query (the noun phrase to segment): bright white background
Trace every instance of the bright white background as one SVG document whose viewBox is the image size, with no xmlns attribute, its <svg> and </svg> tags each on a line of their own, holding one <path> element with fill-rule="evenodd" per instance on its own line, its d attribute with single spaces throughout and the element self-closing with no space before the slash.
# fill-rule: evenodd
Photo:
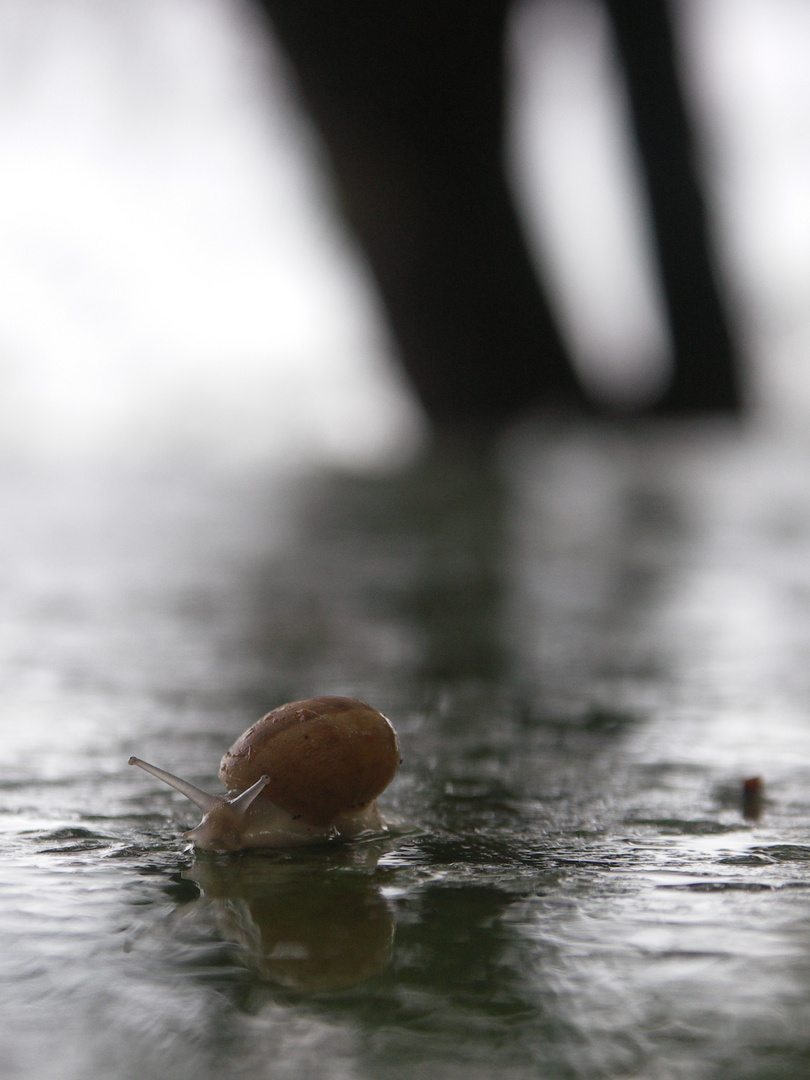
<svg viewBox="0 0 810 1080">
<path fill-rule="evenodd" d="M 423 437 L 422 417 L 400 377 L 369 277 L 334 213 L 319 145 L 296 106 L 282 59 L 266 45 L 251 10 L 231 0 L 1 0 L 0 5 L 0 461 L 111 457 L 138 464 L 166 456 L 236 465 L 324 459 L 352 463 L 397 459 Z M 516 10 L 512 48 L 515 65 L 513 141 L 515 184 L 539 263 L 551 268 L 562 323 L 590 383 L 609 397 L 629 398 L 660 381 L 667 346 L 648 273 L 643 218 L 623 121 L 621 90 L 600 8 L 589 0 L 551 0 Z M 678 5 L 690 92 L 700 119 L 711 204 L 734 312 L 751 365 L 752 387 L 761 415 L 802 427 L 810 411 L 810 6 L 804 0 L 686 0 Z"/>
</svg>

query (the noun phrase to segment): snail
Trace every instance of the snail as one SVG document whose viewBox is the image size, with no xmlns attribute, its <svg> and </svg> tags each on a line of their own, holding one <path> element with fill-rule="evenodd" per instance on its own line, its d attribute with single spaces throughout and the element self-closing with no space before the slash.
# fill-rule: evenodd
<svg viewBox="0 0 810 1080">
<path fill-rule="evenodd" d="M 358 700 L 341 697 L 320 697 L 285 704 L 268 713 L 242 734 L 221 759 L 219 777 L 227 790 L 227 796 L 212 795 L 179 778 L 134 756 L 128 760 L 180 792 L 204 812 L 200 824 L 185 834 L 198 848 L 215 851 L 234 851 L 248 848 L 284 846 L 337 838 L 351 838 L 384 827 L 375 800 L 391 781 L 400 762 L 399 742 L 393 726 L 379 711 Z"/>
</svg>

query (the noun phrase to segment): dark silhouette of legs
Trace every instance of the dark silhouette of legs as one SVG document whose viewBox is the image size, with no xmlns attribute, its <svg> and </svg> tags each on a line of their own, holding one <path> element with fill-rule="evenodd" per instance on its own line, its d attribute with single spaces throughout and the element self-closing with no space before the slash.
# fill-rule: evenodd
<svg viewBox="0 0 810 1080">
<path fill-rule="evenodd" d="M 606 0 L 627 82 L 632 118 L 646 177 L 664 295 L 674 346 L 674 372 L 672 382 L 657 410 L 662 412 L 737 411 L 741 404 L 738 366 L 713 274 L 705 209 L 695 168 L 695 149 L 680 89 L 673 32 L 666 0 Z"/>
<path fill-rule="evenodd" d="M 443 426 L 495 427 L 530 408 L 577 410 L 587 404 L 535 276 L 514 211 L 504 173 L 504 36 L 509 0 L 262 0 L 280 41 L 294 64 L 303 99 L 325 140 L 343 209 L 370 262 L 407 372 L 431 419 Z M 675 375 L 661 408 L 666 411 L 734 410 L 740 402 L 734 358 L 710 267 L 704 210 L 691 160 L 692 144 L 677 81 L 672 34 L 664 0 L 607 0 L 627 74 L 633 116 L 650 191 L 654 228 L 675 348 Z"/>
<path fill-rule="evenodd" d="M 325 138 L 345 213 L 370 260 L 406 369 L 430 417 L 444 423 L 498 423 L 531 406 L 580 403 L 584 400 L 535 276 L 508 191 L 503 168 L 503 37 L 508 4 L 499 0 L 265 0 L 279 39 L 293 60 L 305 102 Z"/>
</svg>

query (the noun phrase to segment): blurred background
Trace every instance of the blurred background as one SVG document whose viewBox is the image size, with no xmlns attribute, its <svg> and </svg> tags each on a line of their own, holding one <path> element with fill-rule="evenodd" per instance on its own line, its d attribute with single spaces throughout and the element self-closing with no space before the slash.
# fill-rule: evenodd
<svg viewBox="0 0 810 1080">
<path fill-rule="evenodd" d="M 338 217 L 319 140 L 299 107 L 290 73 L 254 8 L 242 0 L 2 0 L 0 18 L 0 452 L 4 460 L 102 456 L 137 464 L 164 455 L 236 463 L 317 459 L 357 464 L 402 459 L 425 439 L 425 421 L 399 370 L 370 275 Z M 586 384 L 606 401 L 643 401 L 667 376 L 667 340 L 650 265 L 644 206 L 626 120 L 623 90 L 603 11 L 593 0 L 550 0 L 517 4 L 509 39 L 512 105 L 508 157 L 529 240 Z M 689 100 L 697 119 L 709 205 L 734 326 L 744 348 L 752 400 L 760 416 L 801 427 L 810 408 L 810 380 L 804 358 L 810 339 L 810 14 L 803 0 L 680 0 L 675 6 Z"/>
</svg>

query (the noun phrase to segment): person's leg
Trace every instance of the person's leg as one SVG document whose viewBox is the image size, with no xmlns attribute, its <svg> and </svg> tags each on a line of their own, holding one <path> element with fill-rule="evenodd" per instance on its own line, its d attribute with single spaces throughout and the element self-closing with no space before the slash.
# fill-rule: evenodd
<svg viewBox="0 0 810 1080">
<path fill-rule="evenodd" d="M 672 382 L 658 409 L 662 412 L 738 411 L 741 406 L 740 370 L 714 277 L 705 209 L 695 166 L 695 149 L 678 77 L 675 42 L 666 0 L 606 0 L 627 80 L 632 116 L 648 187 L 664 295 L 673 338 L 675 367 Z"/>
<path fill-rule="evenodd" d="M 505 178 L 503 138 L 505 0 L 262 0 L 277 35 L 298 76 L 303 100 L 323 136 L 344 210 L 372 266 L 406 370 L 431 419 L 443 424 L 497 425 L 529 408 L 582 405 L 583 397 L 530 263 Z"/>
</svg>

